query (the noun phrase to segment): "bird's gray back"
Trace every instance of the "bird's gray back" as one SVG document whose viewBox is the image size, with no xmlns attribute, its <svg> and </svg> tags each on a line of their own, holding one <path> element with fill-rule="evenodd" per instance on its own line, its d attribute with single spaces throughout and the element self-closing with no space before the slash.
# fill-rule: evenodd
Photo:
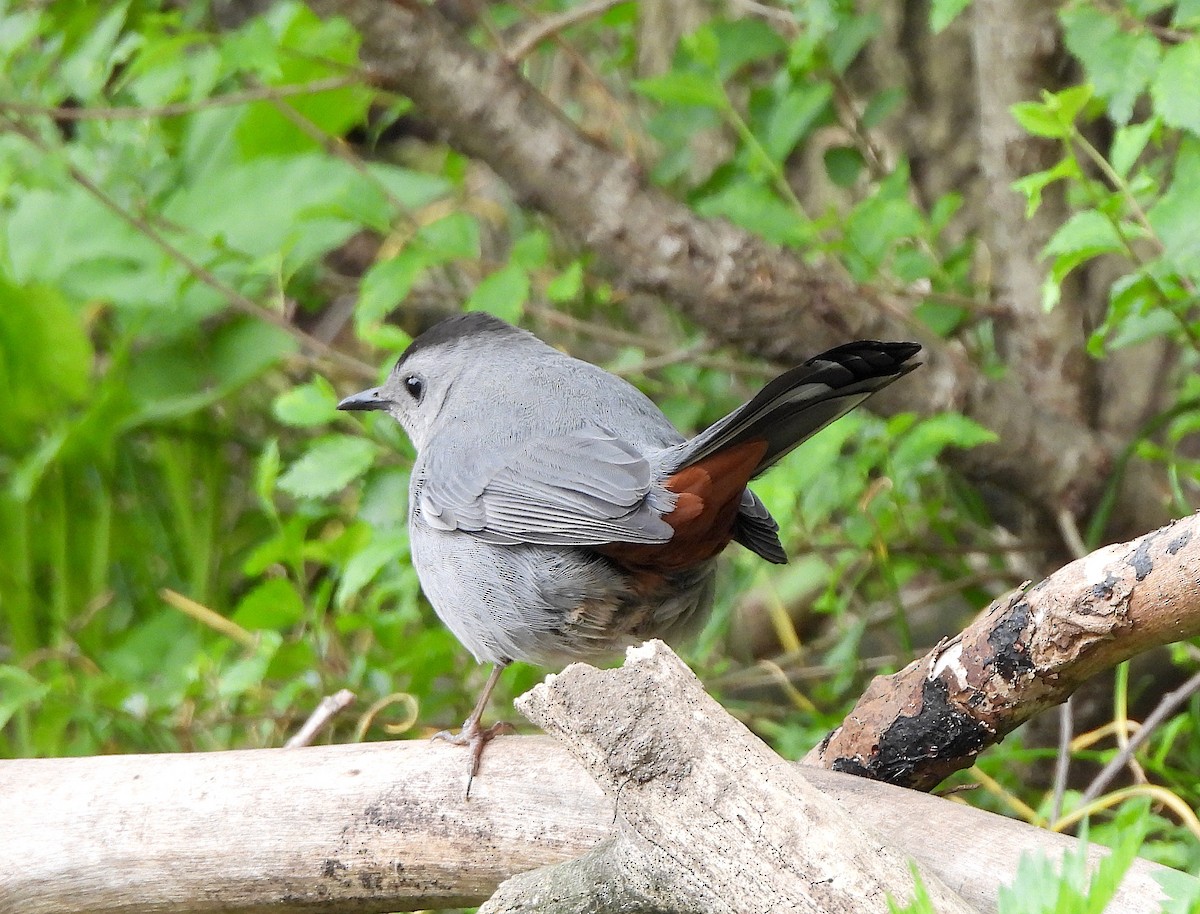
<svg viewBox="0 0 1200 914">
<path fill-rule="evenodd" d="M 492 350 L 464 367 L 453 383 L 442 409 L 435 443 L 418 457 L 419 468 L 439 475 L 446 473 L 471 477 L 473 468 L 526 440 L 569 434 L 588 427 L 599 427 L 632 445 L 656 466 L 662 453 L 685 440 L 650 399 L 630 383 L 598 367 L 563 354 L 531 337 Z"/>
</svg>

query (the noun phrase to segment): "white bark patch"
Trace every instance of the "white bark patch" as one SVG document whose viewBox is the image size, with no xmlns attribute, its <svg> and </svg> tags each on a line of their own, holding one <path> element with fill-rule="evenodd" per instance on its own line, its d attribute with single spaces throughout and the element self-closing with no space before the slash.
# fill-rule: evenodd
<svg viewBox="0 0 1200 914">
<path fill-rule="evenodd" d="M 1115 558 L 1117 553 L 1128 548 L 1129 544 L 1111 544 L 1092 553 L 1082 559 L 1085 584 L 1092 586 L 1102 584 L 1110 577 L 1109 568 Z"/>
<path fill-rule="evenodd" d="M 960 688 L 965 688 L 967 684 L 967 678 L 966 671 L 961 662 L 962 645 L 960 640 L 955 640 L 944 649 L 936 658 L 931 665 L 928 677 L 931 680 L 938 678 L 948 669 L 952 672 Z"/>
</svg>

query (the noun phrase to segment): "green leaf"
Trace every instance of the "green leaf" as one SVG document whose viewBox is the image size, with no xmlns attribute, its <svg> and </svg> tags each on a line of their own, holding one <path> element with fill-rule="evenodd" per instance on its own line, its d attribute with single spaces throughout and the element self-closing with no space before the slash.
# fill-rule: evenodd
<svg viewBox="0 0 1200 914">
<path fill-rule="evenodd" d="M 223 670 L 218 679 L 216 691 L 218 696 L 224 699 L 234 698 L 261 686 L 266 675 L 270 662 L 282 643 L 281 637 L 276 632 L 264 631 L 258 635 L 257 643 L 252 654 L 235 661 Z"/>
<path fill-rule="evenodd" d="M 576 260 L 547 283 L 545 290 L 546 297 L 553 302 L 559 303 L 573 300 L 579 297 L 583 290 L 583 281 L 584 275 L 582 261 Z"/>
<path fill-rule="evenodd" d="M 1043 97 L 1052 108 L 1057 111 L 1065 124 L 1072 124 L 1095 95 L 1092 85 L 1084 84 L 1066 88 L 1056 93 L 1043 92 Z"/>
<path fill-rule="evenodd" d="M 633 88 L 642 95 L 665 104 L 697 106 L 721 110 L 729 106 L 723 87 L 714 75 L 706 73 L 672 71 L 659 76 L 634 81 Z"/>
<path fill-rule="evenodd" d="M 878 92 L 872 96 L 862 114 L 861 121 L 863 129 L 870 130 L 878 126 L 894 111 L 898 108 L 905 99 L 906 95 L 904 89 L 897 87 Z"/>
<path fill-rule="evenodd" d="M 768 116 L 762 140 L 763 147 L 774 162 L 781 163 L 789 156 L 797 144 L 810 130 L 816 121 L 827 109 L 832 96 L 832 86 L 825 81 L 790 90 L 781 97 Z"/>
<path fill-rule="evenodd" d="M 1161 909 L 1161 914 L 1196 914 L 1200 909 L 1200 879 L 1177 870 L 1164 869 L 1155 869 L 1152 875 L 1163 891 L 1167 899 Z"/>
<path fill-rule="evenodd" d="M 310 427 L 327 423 L 336 418 L 338 414 L 336 409 L 337 399 L 330 384 L 323 379 L 318 378 L 307 384 L 299 386 L 282 394 L 273 403 L 273 413 L 278 420 L 287 425 L 299 427 Z"/>
<path fill-rule="evenodd" d="M 1069 131 L 1064 132 L 1064 128 L 1055 111 L 1044 104 L 1035 102 L 1021 102 L 1013 105 L 1010 110 L 1014 117 L 1022 128 L 1032 135 L 1059 139 L 1069 135 Z"/>
<path fill-rule="evenodd" d="M 239 251 L 252 257 L 278 259 L 281 251 L 291 252 L 297 260 L 313 259 L 346 239 L 360 227 L 343 205 L 361 178 L 349 165 L 335 158 L 315 152 L 303 154 L 263 158 L 240 164 L 231 164 L 181 186 L 166 202 L 163 209 L 165 219 L 188 227 L 189 232 L 212 241 L 217 247 Z"/>
<path fill-rule="evenodd" d="M 232 621 L 249 630 L 272 630 L 281 631 L 292 627 L 304 617 L 304 603 L 294 585 L 285 578 L 270 578 L 258 584 L 241 599 L 232 617 Z"/>
<path fill-rule="evenodd" d="M 18 451 L 29 446 L 34 430 L 83 401 L 91 391 L 93 362 L 92 348 L 81 319 L 56 290 L 48 287 L 21 287 L 10 283 L 0 274 L 0 395 L 5 421 L 0 422 L 0 450 Z"/>
<path fill-rule="evenodd" d="M 691 57 L 695 62 L 702 65 L 703 69 L 711 71 L 716 69 L 720 48 L 712 22 L 699 27 L 693 32 L 682 37 L 679 44 L 681 50 L 687 57 Z"/>
<path fill-rule="evenodd" d="M 831 180 L 835 185 L 845 188 L 851 187 L 856 183 L 864 168 L 865 162 L 859 150 L 850 146 L 832 146 L 826 150 L 823 157 L 825 169 Z"/>
<path fill-rule="evenodd" d="M 1050 169 L 1031 174 L 1013 182 L 1013 187 L 1027 197 L 1026 218 L 1032 217 L 1040 206 L 1044 189 L 1051 184 L 1060 180 L 1069 180 L 1082 176 L 1077 161 L 1073 156 L 1067 156 Z"/>
<path fill-rule="evenodd" d="M 1176 159 L 1173 180 L 1169 188 L 1147 214 L 1148 219 L 1164 248 L 1163 257 L 1178 270 L 1190 276 L 1193 282 L 1200 280 L 1200 204 L 1197 199 L 1200 186 L 1200 140 L 1188 136 L 1181 143 Z"/>
<path fill-rule="evenodd" d="M 366 472 L 373 460 L 376 450 L 374 443 L 366 439 L 347 435 L 333 435 L 318 439 L 300 459 L 293 463 L 279 481 L 279 488 L 297 498 L 320 498 L 335 493 Z"/>
<path fill-rule="evenodd" d="M 835 28 L 829 36 L 828 45 L 829 63 L 837 73 L 844 73 L 868 42 L 879 32 L 881 25 L 881 18 L 876 12 L 864 12 L 855 16 L 840 17 Z"/>
<path fill-rule="evenodd" d="M 209 363 L 209 371 L 214 383 L 213 393 L 218 397 L 223 397 L 259 376 L 288 356 L 300 350 L 298 340 L 283 329 L 263 320 L 248 317 L 231 321 L 215 332 Z"/>
<path fill-rule="evenodd" d="M 1186 27 L 1195 28 L 1200 26 L 1200 0 L 1178 0 L 1172 20 L 1172 24 L 1176 27 Z"/>
<path fill-rule="evenodd" d="M 90 25 L 80 43 L 57 67 L 59 75 L 77 99 L 88 100 L 96 98 L 110 78 L 113 70 L 127 59 L 129 48 L 126 44 L 124 50 L 118 53 L 118 44 L 129 6 L 127 1 L 111 4 L 101 17 Z M 98 6 L 96 11 L 103 10 L 104 6 Z"/>
<path fill-rule="evenodd" d="M 1088 84 L 1066 88 L 1057 93 L 1042 91 L 1042 102 L 1022 102 L 1013 105 L 1010 110 L 1018 122 L 1025 130 L 1033 135 L 1065 140 L 1073 136 L 1075 130 L 1074 121 L 1092 97 L 1092 88 Z"/>
<path fill-rule="evenodd" d="M 456 210 L 443 217 L 425 225 L 418 232 L 413 242 L 421 245 L 430 265 L 436 265 L 464 259 L 478 258 L 480 245 L 478 223 L 474 217 L 461 210 Z"/>
<path fill-rule="evenodd" d="M 891 457 L 894 467 L 909 470 L 930 462 L 949 447 L 968 449 L 998 440 L 995 433 L 971 419 L 956 413 L 942 413 L 928 418 L 918 423 L 894 445 Z"/>
<path fill-rule="evenodd" d="M 550 237 L 545 231 L 539 229 L 527 231 L 521 235 L 513 242 L 510 252 L 510 258 L 511 262 L 530 272 L 535 272 L 547 266 L 550 260 Z"/>
<path fill-rule="evenodd" d="M 409 552 L 407 530 L 402 527 L 387 531 L 375 532 L 370 543 L 356 551 L 345 565 L 335 596 L 335 604 L 340 608 L 357 595 L 378 573 L 384 566 L 397 562 Z"/>
<path fill-rule="evenodd" d="M 256 496 L 266 512 L 273 516 L 277 513 L 274 503 L 274 495 L 281 466 L 278 438 L 270 438 L 262 449 L 255 465 L 254 488 Z"/>
<path fill-rule="evenodd" d="M 1165 124 L 1200 135 L 1200 41 L 1192 40 L 1177 45 L 1166 51 L 1151 89 L 1155 110 Z"/>
<path fill-rule="evenodd" d="M 1124 250 L 1122 240 L 1110 218 L 1095 210 L 1085 210 L 1073 214 L 1055 233 L 1044 249 L 1044 255 L 1051 256 L 1066 255 L 1090 257 L 1102 253 Z"/>
<path fill-rule="evenodd" d="M 1158 67 L 1161 51 L 1159 42 L 1145 30 L 1126 31 L 1117 17 L 1092 6 L 1080 4 L 1063 11 L 1061 17 L 1066 45 L 1084 64 L 1088 76 L 1098 95 L 1107 100 L 1110 114 L 1118 124 L 1127 123 L 1132 114 L 1134 103 L 1146 88 Z"/>
<path fill-rule="evenodd" d="M 528 273 L 516 263 L 510 263 L 483 279 L 476 287 L 465 304 L 465 311 L 485 311 L 511 323 L 515 323 L 519 320 L 528 298 L 530 287 Z"/>
<path fill-rule="evenodd" d="M 728 21 L 717 21 L 710 25 L 718 43 L 716 68 L 722 79 L 729 79 L 747 64 L 773 57 L 783 53 L 788 46 L 776 29 L 760 18 L 747 17 Z"/>
<path fill-rule="evenodd" d="M 966 308 L 934 300 L 921 302 L 914 310 L 914 317 L 939 336 L 948 338 L 966 319 L 970 313 Z"/>
<path fill-rule="evenodd" d="M 49 686 L 43 683 L 19 667 L 8 665 L 0 665 L 0 728 L 4 727 L 15 714 L 25 708 L 33 706 L 46 697 L 50 690 Z"/>
<path fill-rule="evenodd" d="M 257 42 L 253 60 L 260 81 L 273 86 L 300 84 L 344 73 L 346 68 L 357 65 L 358 35 L 346 20 L 333 17 L 324 20 L 300 3 L 281 3 L 273 6 L 265 16 L 252 20 L 243 30 Z M 239 147 L 246 156 L 287 156 L 303 150 L 317 151 L 323 144 L 271 102 L 260 102 L 247 106 L 247 115 L 238 124 L 236 134 Z M 366 86 L 351 86 L 345 88 L 289 97 L 283 103 L 324 133 L 337 137 L 364 120 L 373 95 Z"/>
<path fill-rule="evenodd" d="M 1141 123 L 1121 127 L 1116 131 L 1109 156 L 1111 166 L 1120 177 L 1126 177 L 1144 150 L 1151 137 L 1159 126 L 1158 118 L 1152 117 Z"/>
<path fill-rule="evenodd" d="M 369 163 L 366 168 L 373 178 L 381 183 L 388 193 L 409 210 L 417 210 L 449 195 L 453 188 L 450 182 L 440 175 L 417 171 L 389 164 L 379 163 Z"/>
<path fill-rule="evenodd" d="M 952 23 L 970 4 L 971 0 L 933 0 L 930 12 L 930 27 L 935 34 L 940 33 Z"/>
<path fill-rule="evenodd" d="M 415 282 L 424 272 L 428 265 L 428 259 L 420 249 L 409 246 L 393 257 L 373 264 L 362 278 L 359 287 L 359 297 L 355 312 L 356 323 L 371 324 L 381 320 L 393 311 L 406 298 Z"/>
<path fill-rule="evenodd" d="M 1157 337 L 1168 337 L 1179 329 L 1178 319 L 1167 308 L 1153 308 L 1145 311 L 1135 311 L 1121 321 L 1106 342 L 1106 351 L 1115 351 L 1128 346 L 1135 345 Z"/>
<path fill-rule="evenodd" d="M 699 215 L 724 217 L 776 244 L 799 246 L 813 235 L 812 227 L 795 208 L 783 202 L 771 190 L 744 179 L 709 197 L 697 201 L 695 207 Z"/>
</svg>

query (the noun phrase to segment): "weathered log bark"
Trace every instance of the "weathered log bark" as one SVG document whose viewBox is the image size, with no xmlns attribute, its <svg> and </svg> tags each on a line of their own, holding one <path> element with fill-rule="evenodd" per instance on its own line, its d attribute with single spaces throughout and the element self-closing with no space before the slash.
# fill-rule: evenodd
<svg viewBox="0 0 1200 914">
<path fill-rule="evenodd" d="M 986 378 L 973 368 L 956 345 L 923 335 L 906 320 L 905 309 L 720 220 L 703 219 L 649 184 L 637 164 L 589 139 L 500 56 L 477 49 L 430 7 L 377 0 L 312 0 L 316 11 L 348 17 L 364 35 L 363 57 L 383 84 L 410 97 L 456 148 L 490 165 L 524 204 L 540 210 L 601 257 L 626 287 L 663 296 L 716 336 L 760 356 L 791 364 L 852 337 L 899 338 L 918 336 L 926 346 L 924 368 L 873 401 L 882 411 L 911 410 L 924 414 L 957 409 L 997 432 L 998 442 L 950 456 L 970 475 L 1018 494 L 1052 520 L 1063 508 L 1080 516 L 1092 510 L 1115 464 L 1116 444 L 1077 420 L 1055 414 L 1027 394 L 1019 378 Z M 1115 518 L 1116 529 L 1145 530 L 1166 522 L 1166 490 L 1144 465 L 1131 464 Z"/>
<path fill-rule="evenodd" d="M 463 801 L 464 757 L 458 747 L 423 741 L 207 753 L 0 761 L 0 912 L 4 914 L 358 914 L 478 904 L 503 880 L 524 871 L 577 858 L 611 836 L 620 802 L 613 803 L 566 750 L 545 736 L 501 737 L 489 746 L 469 801 Z M 804 778 L 832 797 L 847 814 L 873 825 L 885 842 L 949 885 L 980 911 L 995 911 L 997 887 L 1012 881 L 1021 854 L 1038 851 L 1056 857 L 1076 847 L 1073 839 L 929 795 L 819 769 L 804 769 Z M 1140 860 L 1125 881 L 1111 914 L 1150 914 L 1158 910 L 1157 867 Z"/>
<path fill-rule="evenodd" d="M 1200 635 L 1200 515 L 1193 515 L 1127 543 L 1110 545 L 1064 567 L 1036 585 L 994 603 L 970 627 L 895 674 L 876 678 L 840 727 L 806 757 L 806 762 L 918 789 L 930 789 L 954 771 L 967 767 L 984 748 L 997 742 L 1035 714 L 1062 702 L 1089 677 L 1149 649 Z"/>
<path fill-rule="evenodd" d="M 674 912 L 692 914 L 793 911 L 887 914 L 890 899 L 909 904 L 915 891 L 908 862 L 862 819 L 849 814 L 804 777 L 800 769 L 779 757 L 705 693 L 696 676 L 659 640 L 628 651 L 624 667 L 609 671 L 575 663 L 518 699 L 520 711 L 559 740 L 581 762 L 615 805 L 615 835 L 586 857 L 511 879 L 481 910 L 481 914 L 505 914 L 535 910 L 552 914 L 617 911 Z M 973 909 L 933 875 L 921 874 L 934 908 L 942 914 L 965 914 Z"/>
</svg>

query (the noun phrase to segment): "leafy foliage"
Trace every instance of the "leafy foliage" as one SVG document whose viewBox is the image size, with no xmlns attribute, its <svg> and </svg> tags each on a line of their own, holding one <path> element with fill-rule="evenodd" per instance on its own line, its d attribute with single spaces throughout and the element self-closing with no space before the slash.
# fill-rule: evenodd
<svg viewBox="0 0 1200 914">
<path fill-rule="evenodd" d="M 764 372 L 728 358 L 671 313 L 633 301 L 473 164 L 414 129 L 408 102 L 373 87 L 360 71 L 354 30 L 285 1 L 244 22 L 223 22 L 206 4 L 110 3 L 0 7 L 0 474 L 0 757 L 278 745 L 325 693 L 349 687 L 364 708 L 418 705 L 423 729 L 446 727 L 467 710 L 482 676 L 422 603 L 404 528 L 411 447 L 392 421 L 336 413 L 337 392 L 369 385 L 409 342 L 420 312 L 466 307 L 517 320 L 635 380 L 686 431 L 711 423 L 752 392 Z M 846 104 L 854 63 L 885 25 L 843 1 L 800 4 L 783 19 L 714 14 L 683 38 L 663 70 L 631 77 L 644 41 L 633 3 L 571 30 L 581 87 L 557 101 L 598 137 L 642 156 L 653 179 L 706 216 L 721 217 L 909 304 L 913 320 L 986 362 L 994 356 L 975 231 L 958 193 L 922 200 L 908 161 L 881 156 L 870 135 L 905 112 L 908 99 L 893 85 Z M 801 754 L 837 722 L 871 673 L 896 668 L 1023 577 L 1023 550 L 995 527 L 982 497 L 937 463 L 945 449 L 984 446 L 991 433 L 956 414 L 883 420 L 855 413 L 826 430 L 757 484 L 797 561 L 777 571 L 734 555 L 714 619 L 691 655 L 713 688 L 783 752 Z M 1057 164 L 1020 182 L 1030 206 L 1065 186 L 1073 211 L 1048 246 L 1050 308 L 1065 277 L 1102 257 L 1122 265 L 1090 349 L 1097 360 L 1149 338 L 1181 343 L 1195 365 L 1200 150 L 1195 3 L 1108 6 L 1076 1 L 1062 9 L 1063 33 L 1085 81 L 1014 109 L 1021 126 L 1062 150 Z M 1131 448 L 1166 465 L 1179 493 L 1200 468 L 1180 443 L 1197 429 L 1198 381 L 1186 374 Z M 1200 739 L 1195 706 L 1153 736 L 1140 756 L 1149 774 L 1194 808 Z M 979 775 L 995 779 L 982 804 L 1045 806 L 1022 775 L 1046 756 L 1017 741 L 980 761 Z M 1196 839 L 1173 818 L 1141 808 L 1128 825 L 1150 829 L 1145 853 L 1187 869 L 1200 863 Z M 336 722 L 329 739 L 389 737 L 387 710 Z M 562 4 L 491 5 L 486 14 L 502 29 Z M 727 633 L 767 619 L 769 665 Z M 554 45 L 547 43 L 521 65 L 551 95 Z M 933 3 L 932 27 L 951 28 L 964 0 Z M 532 683 L 538 670 L 506 673 L 507 695 Z M 1090 747 L 1080 753 L 1101 761 L 1113 750 Z"/>
</svg>

